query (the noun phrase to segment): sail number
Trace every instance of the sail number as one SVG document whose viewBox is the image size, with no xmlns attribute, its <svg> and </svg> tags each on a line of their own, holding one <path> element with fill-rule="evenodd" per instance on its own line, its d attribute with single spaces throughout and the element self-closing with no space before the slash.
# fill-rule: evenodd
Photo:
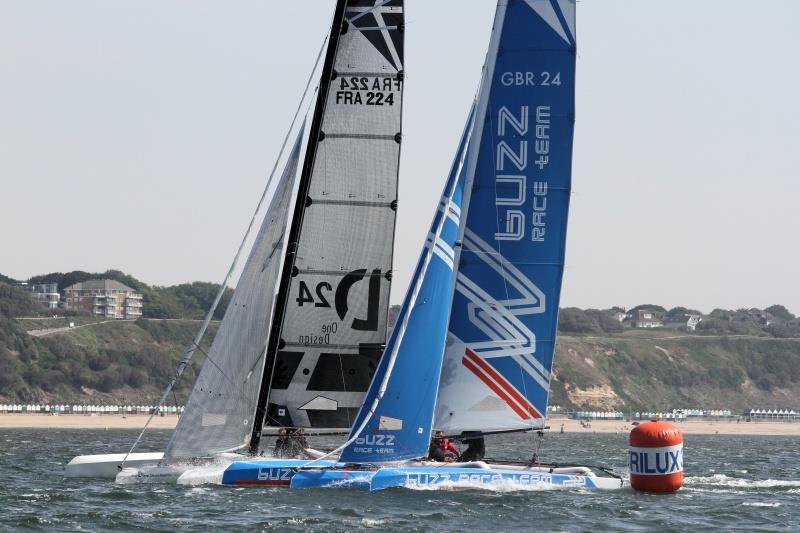
<svg viewBox="0 0 800 533">
<path fill-rule="evenodd" d="M 352 77 L 342 77 L 340 83 L 339 88 L 336 92 L 336 104 L 355 105 L 367 105 L 380 106 L 387 105 L 392 106 L 394 103 L 394 90 L 399 90 L 400 86 L 400 81 L 395 79 L 387 78 Z"/>
<path fill-rule="evenodd" d="M 539 73 L 528 71 L 506 71 L 501 74 L 500 79 L 502 85 L 507 86 L 561 86 L 560 72 L 551 73 L 547 71 L 543 71 Z"/>
<path fill-rule="evenodd" d="M 326 281 L 318 283 L 315 290 L 318 301 L 315 300 L 311 293 L 308 286 L 305 281 L 299 281 L 299 294 L 296 300 L 298 306 L 302 306 L 306 303 L 312 304 L 316 307 L 331 307 L 322 291 L 332 291 L 332 285 Z"/>
</svg>

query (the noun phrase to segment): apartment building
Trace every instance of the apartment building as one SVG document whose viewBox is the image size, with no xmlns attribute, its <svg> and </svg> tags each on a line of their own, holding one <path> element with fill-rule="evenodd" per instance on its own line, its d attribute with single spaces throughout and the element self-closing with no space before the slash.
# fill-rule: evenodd
<svg viewBox="0 0 800 533">
<path fill-rule="evenodd" d="M 101 280 L 90 280 L 74 284 L 64 289 L 65 309 L 86 310 L 95 315 L 103 316 L 114 319 L 136 319 L 142 315 L 142 295 L 135 292 L 135 290 L 115 280 L 105 279 Z"/>
<path fill-rule="evenodd" d="M 25 282 L 15 284 L 17 287 L 25 290 L 31 293 L 31 297 L 38 302 L 50 309 L 54 309 L 58 308 L 60 297 L 57 284 L 55 283 L 30 284 Z"/>
</svg>

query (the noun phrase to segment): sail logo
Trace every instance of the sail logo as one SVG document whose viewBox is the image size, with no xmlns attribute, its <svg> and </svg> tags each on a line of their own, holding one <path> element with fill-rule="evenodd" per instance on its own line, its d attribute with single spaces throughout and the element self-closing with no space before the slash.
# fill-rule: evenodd
<svg viewBox="0 0 800 533">
<path fill-rule="evenodd" d="M 292 468 L 259 468 L 257 476 L 259 481 L 284 482 L 287 484 L 291 481 L 292 473 Z"/>
<path fill-rule="evenodd" d="M 372 435 L 366 435 L 355 440 L 355 444 L 360 445 L 385 446 L 394 446 L 395 436 L 393 435 L 374 434 Z"/>
<path fill-rule="evenodd" d="M 381 269 L 374 269 L 369 278 L 367 305 L 367 318 L 354 318 L 352 324 L 352 329 L 364 331 L 377 331 L 378 327 L 380 296 L 380 287 Z M 359 269 L 346 274 L 339 283 L 336 289 L 334 302 L 336 311 L 339 318 L 343 320 L 348 312 L 348 296 L 352 287 L 367 275 L 367 269 Z"/>
<path fill-rule="evenodd" d="M 495 180 L 498 192 L 495 198 L 495 204 L 501 214 L 504 210 L 505 231 L 496 232 L 494 236 L 497 241 L 518 241 L 524 239 L 526 224 L 526 213 L 520 208 L 526 203 L 528 186 L 529 141 L 525 139 L 519 140 L 517 145 L 512 145 L 502 137 L 509 136 L 524 137 L 529 132 L 529 106 L 521 106 L 519 114 L 515 115 L 504 105 L 498 112 L 497 123 L 497 134 L 500 139 L 496 146 Z M 550 164 L 550 134 L 551 110 L 550 106 L 538 106 L 535 110 L 535 137 L 533 141 L 534 164 L 541 172 Z M 548 185 L 547 180 L 532 182 L 532 208 L 530 214 L 531 240 L 536 243 L 545 241 Z"/>
<path fill-rule="evenodd" d="M 504 231 L 499 231 L 494 234 L 495 239 L 499 241 L 517 241 L 523 238 L 525 231 L 525 213 L 519 208 L 526 203 L 527 180 L 526 170 L 528 166 L 528 139 L 522 139 L 515 145 L 509 144 L 505 137 L 510 136 L 524 137 L 528 133 L 529 125 L 529 106 L 521 106 L 518 116 L 514 114 L 505 105 L 498 110 L 497 123 L 497 135 L 499 140 L 496 146 L 495 180 L 498 187 L 495 202 L 499 214 L 505 212 L 504 216 L 505 226 Z"/>
<path fill-rule="evenodd" d="M 395 435 L 374 434 L 359 437 L 354 442 L 353 453 L 368 454 L 391 455 L 395 453 Z"/>
<path fill-rule="evenodd" d="M 683 471 L 683 444 L 673 446 L 650 448 L 631 447 L 629 450 L 629 466 L 631 474 L 644 475 L 659 475 L 670 474 Z"/>
</svg>

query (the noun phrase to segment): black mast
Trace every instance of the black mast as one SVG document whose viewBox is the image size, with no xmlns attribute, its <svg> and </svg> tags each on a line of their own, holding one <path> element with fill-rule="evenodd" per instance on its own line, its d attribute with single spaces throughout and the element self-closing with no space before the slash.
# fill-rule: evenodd
<svg viewBox="0 0 800 533">
<path fill-rule="evenodd" d="M 318 90 L 317 98 L 308 139 L 309 146 L 306 151 L 291 225 L 286 246 L 283 267 L 270 334 L 267 346 L 264 368 L 249 448 L 249 452 L 254 455 L 258 453 L 259 445 L 266 412 L 275 359 L 281 344 L 281 327 L 285 313 L 291 281 L 295 268 L 296 251 L 317 150 L 317 145 L 320 141 L 322 121 L 333 70 L 334 62 L 342 29 L 347 0 L 337 0 Z"/>
</svg>

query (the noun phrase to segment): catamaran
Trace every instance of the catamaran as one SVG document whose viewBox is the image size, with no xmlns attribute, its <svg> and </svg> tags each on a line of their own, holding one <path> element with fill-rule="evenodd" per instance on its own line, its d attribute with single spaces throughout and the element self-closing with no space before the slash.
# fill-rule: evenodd
<svg viewBox="0 0 800 533">
<path fill-rule="evenodd" d="M 431 488 L 513 486 L 614 489 L 623 486 L 621 476 L 584 466 L 544 465 L 534 460 L 517 462 L 482 460 L 440 463 L 425 460 L 434 427 L 455 434 L 538 430 L 544 427 L 556 335 L 557 315 L 564 261 L 567 218 L 570 193 L 576 50 L 574 0 L 499 0 L 481 86 L 468 121 L 440 203 L 394 329 L 355 422 L 345 443 L 317 460 L 290 462 L 261 459 L 234 462 L 222 472 L 221 483 L 283 485 L 295 488 L 322 487 L 351 487 L 378 490 L 392 487 Z"/>
<path fill-rule="evenodd" d="M 159 465 L 166 476 L 181 472 L 185 463 L 234 459 L 257 454 L 265 427 L 313 428 L 345 432 L 351 428 L 385 346 L 391 281 L 400 148 L 402 140 L 401 115 L 404 80 L 403 59 L 404 14 L 402 0 L 337 0 L 331 30 L 322 47 L 258 207 L 213 306 L 161 399 L 162 404 L 202 343 L 212 315 L 246 248 L 251 247 L 231 300 L 176 427 L 164 452 L 77 456 L 66 467 L 67 476 L 117 476 L 121 466 L 132 468 Z M 314 78 L 319 80 L 316 91 L 308 91 Z M 275 174 L 280 162 L 284 172 Z"/>
<path fill-rule="evenodd" d="M 287 372 L 264 371 L 260 387 L 229 389 L 231 382 L 249 385 L 260 359 L 232 361 L 224 373 L 216 369 L 223 359 L 213 358 L 210 372 L 218 381 L 204 381 L 205 363 L 184 414 L 159 465 L 125 469 L 117 480 L 168 477 L 182 461 L 221 456 L 224 461 L 209 480 L 224 484 L 381 489 L 393 487 L 432 488 L 513 486 L 614 489 L 623 485 L 620 476 L 588 467 L 540 464 L 536 459 L 516 462 L 485 459 L 441 464 L 426 459 L 434 428 L 452 433 L 477 435 L 508 431 L 534 431 L 544 429 L 555 342 L 570 193 L 576 50 L 574 0 L 499 0 L 482 79 L 439 204 L 395 326 L 364 392 L 348 397 L 360 405 L 357 412 L 338 412 L 336 421 L 349 423 L 349 434 L 343 445 L 312 460 L 257 457 L 263 418 L 284 425 L 313 427 L 314 418 L 298 411 L 335 407 L 329 395 L 319 394 L 290 403 L 297 391 L 288 383 L 308 383 L 303 362 L 286 364 Z M 339 90 L 363 93 L 381 71 L 397 82 L 392 91 L 402 90 L 402 1 L 338 2 L 319 90 L 343 112 L 355 105 L 356 95 L 340 98 L 324 85 L 341 77 L 345 66 L 356 65 L 359 74 L 344 77 Z M 281 280 L 266 300 L 271 305 L 262 316 L 274 318 L 263 348 L 264 369 L 276 369 L 280 351 L 306 349 L 309 342 L 283 333 L 307 324 L 334 324 L 314 319 L 327 302 L 325 287 L 291 284 L 310 264 L 301 260 L 303 236 L 288 231 L 288 240 L 266 240 L 265 254 L 286 242 Z M 295 205 L 300 217 L 326 196 L 308 194 L 304 179 L 313 181 L 314 157 L 331 133 L 325 98 L 316 105 L 322 121 L 312 121 L 304 165 Z M 358 63 L 368 53 L 339 57 L 357 43 L 373 43 L 371 32 L 382 34 L 384 48 L 369 48 L 376 64 Z M 340 388 L 347 384 L 342 365 L 346 355 L 340 351 L 318 379 L 328 380 L 341 375 Z M 349 257 L 375 253 L 352 249 L 370 239 L 349 239 L 333 252 Z M 315 313 L 297 314 L 288 327 L 282 317 L 289 314 L 287 294 L 295 295 L 296 309 L 307 305 Z M 391 133 L 366 131 L 360 129 L 346 138 L 391 140 Z M 374 271 L 365 288 L 368 303 L 372 286 L 391 279 Z M 178 467 L 178 481 L 198 479 L 192 467 Z M 366 307 L 361 309 L 362 322 L 379 325 Z M 269 261 L 257 255 L 254 269 L 264 271 Z M 249 448 L 250 457 L 224 455 Z M 239 343 L 248 336 L 234 335 L 226 342 Z M 357 152 L 347 152 L 339 161 L 342 165 Z M 337 173 L 336 179 L 353 179 L 353 174 Z M 227 338 L 224 320 L 217 337 Z M 264 234 L 274 230 L 274 222 L 261 229 Z M 357 337 L 352 331 L 338 343 Z M 334 333 L 329 327 L 313 335 Z"/>
</svg>

